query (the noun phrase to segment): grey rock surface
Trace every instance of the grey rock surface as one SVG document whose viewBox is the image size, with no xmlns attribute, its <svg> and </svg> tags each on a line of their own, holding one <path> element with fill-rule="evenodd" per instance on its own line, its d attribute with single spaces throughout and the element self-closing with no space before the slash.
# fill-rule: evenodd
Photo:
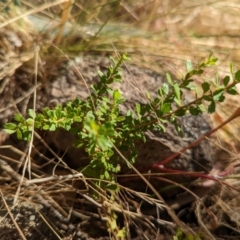
<svg viewBox="0 0 240 240">
<path fill-rule="evenodd" d="M 153 164 L 168 157 L 173 153 L 179 151 L 211 129 L 210 124 L 203 116 L 191 116 L 190 115 L 178 119 L 183 131 L 184 137 L 179 137 L 173 125 L 169 124 L 165 133 L 155 131 L 147 134 L 147 143 L 138 143 L 139 156 L 135 165 L 140 169 L 145 169 L 149 167 Z M 124 82 L 120 83 L 114 84 L 115 88 L 120 89 L 123 95 L 127 100 L 123 107 L 122 111 L 124 112 L 134 106 L 136 102 L 146 103 L 144 96 L 147 90 L 153 98 L 157 95 L 157 90 L 166 80 L 164 76 L 150 70 L 132 65 L 127 62 L 127 66 L 123 66 L 122 75 Z M 60 69 L 56 80 L 50 83 L 50 97 L 49 102 L 56 101 L 62 103 L 69 99 L 74 99 L 75 97 L 84 98 L 89 96 L 85 85 L 74 67 L 69 67 L 68 69 L 64 68 Z M 170 163 L 169 167 L 186 171 L 205 171 L 211 169 L 211 144 L 207 141 L 203 141 L 197 146 L 188 150 L 179 158 Z M 109 64 L 109 60 L 105 57 L 90 56 L 83 56 L 75 61 L 76 66 L 87 85 L 94 83 L 98 80 L 97 70 L 105 71 Z M 68 146 L 64 145 L 64 138 L 58 133 L 54 133 L 55 144 L 58 141 L 58 147 L 64 152 L 69 146 L 69 141 L 66 141 Z M 72 149 L 68 151 L 71 158 L 76 157 L 76 150 Z M 186 101 L 190 100 L 192 96 L 188 95 Z"/>
<path fill-rule="evenodd" d="M 87 86 L 98 81 L 98 70 L 105 71 L 110 63 L 108 57 L 91 55 L 84 55 L 71 62 L 64 61 L 51 66 L 51 63 L 46 63 L 45 71 L 50 73 L 47 80 L 43 81 L 41 87 L 37 93 L 37 110 L 53 104 L 63 104 L 77 97 L 83 99 L 89 95 Z M 156 163 L 168 157 L 173 153 L 179 151 L 197 139 L 203 134 L 210 130 L 210 123 L 202 116 L 186 116 L 178 119 L 185 136 L 179 137 L 174 127 L 170 123 L 167 127 L 165 133 L 155 131 L 147 134 L 147 143 L 138 143 L 139 155 L 135 165 L 140 169 L 150 168 L 152 164 Z M 122 70 L 123 83 L 115 83 L 114 87 L 120 89 L 123 95 L 127 100 L 122 109 L 123 113 L 134 106 L 136 102 L 146 103 L 145 94 L 147 90 L 153 97 L 157 95 L 157 89 L 164 83 L 165 79 L 162 75 L 147 69 L 132 65 L 129 62 Z M 185 171 L 205 171 L 211 169 L 211 152 L 212 148 L 210 143 L 206 140 L 195 147 L 187 151 L 167 166 L 168 167 Z M 60 130 L 56 132 L 44 134 L 44 139 L 48 143 L 54 145 L 60 152 L 65 152 L 73 167 L 79 167 L 79 164 L 87 164 L 86 155 L 82 150 L 75 149 L 70 145 L 74 140 L 69 134 L 64 131 Z M 33 80 L 31 75 L 24 69 L 15 73 L 13 78 L 5 88 L 1 94 L 1 101 L 6 101 L 4 106 L 7 106 L 19 98 L 24 96 L 31 86 Z M 3 123 L 10 119 L 17 110 L 25 114 L 27 110 L 32 104 L 30 97 L 26 97 L 24 100 L 3 111 L 0 120 Z M 190 95 L 185 98 L 192 99 Z M 82 157 L 85 161 L 79 161 Z M 78 158 L 76 162 L 76 155 Z"/>
</svg>

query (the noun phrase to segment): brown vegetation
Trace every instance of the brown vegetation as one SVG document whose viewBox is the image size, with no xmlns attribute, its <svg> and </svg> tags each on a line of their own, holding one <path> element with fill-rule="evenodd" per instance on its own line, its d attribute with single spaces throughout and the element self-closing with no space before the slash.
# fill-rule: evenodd
<svg viewBox="0 0 240 240">
<path fill-rule="evenodd" d="M 0 29 L 0 126 L 12 119 L 14 113 L 20 112 L 25 116 L 29 107 L 35 107 L 38 112 L 45 106 L 52 107 L 77 97 L 86 98 L 89 84 L 97 80 L 97 71 L 106 69 L 108 65 L 108 55 L 115 55 L 121 52 L 128 52 L 132 59 L 130 64 L 125 65 L 123 71 L 124 85 L 115 85 L 121 89 L 128 101 L 121 111 L 125 111 L 136 101 L 145 101 L 143 94 L 147 90 L 154 95 L 157 86 L 165 80 L 163 74 L 167 71 L 179 78 L 184 71 L 184 61 L 189 60 L 195 62 L 207 56 L 210 50 L 221 60 L 218 67 L 219 77 L 229 72 L 227 66 L 230 61 L 234 61 L 235 68 L 239 68 L 238 30 L 240 4 L 236 1 L 204 1 L 200 3 L 186 0 L 162 1 L 112 1 L 78 1 L 74 2 L 61 0 L 47 3 L 39 1 L 39 6 L 23 2 L 21 6 L 1 4 Z M 164 199 L 160 200 L 155 198 L 149 188 L 133 170 L 125 169 L 118 179 L 123 188 L 113 201 L 108 194 L 94 185 L 94 179 L 87 179 L 77 170 L 89 161 L 85 151 L 72 148 L 73 139 L 68 133 L 59 131 L 54 133 L 35 132 L 33 145 L 19 141 L 0 130 L 0 168 L 1 178 L 0 239 L 7 239 L 11 235 L 13 239 L 65 239 L 106 239 L 120 239 L 117 235 L 123 226 L 132 228 L 126 239 L 171 239 L 179 226 L 183 231 L 195 235 L 201 231 L 204 235 L 203 239 L 234 239 L 230 236 L 239 236 L 239 186 L 238 176 L 239 120 L 234 120 L 215 134 L 212 140 L 204 140 L 200 145 L 187 151 L 168 165 L 169 168 L 183 171 L 180 178 L 166 173 L 151 175 L 151 182 Z M 232 114 L 239 104 L 239 96 L 228 98 L 226 102 L 218 106 L 216 112 L 211 116 L 212 122 L 202 117 L 183 119 L 184 139 L 179 138 L 170 125 L 165 133 L 148 133 L 147 144 L 139 143 L 139 157 L 135 167 L 148 179 L 152 164 L 168 157 L 194 141 L 213 127 L 219 125 Z M 182 176 L 195 171 L 210 172 L 210 178 L 223 175 L 223 179 L 209 179 L 199 183 L 188 177 L 183 179 Z M 119 218 L 119 225 L 109 234 L 106 226 L 115 223 L 115 213 Z M 176 187 L 185 180 L 188 184 Z M 212 78 L 212 68 L 207 74 Z M 102 196 L 99 201 L 95 195 Z"/>
</svg>

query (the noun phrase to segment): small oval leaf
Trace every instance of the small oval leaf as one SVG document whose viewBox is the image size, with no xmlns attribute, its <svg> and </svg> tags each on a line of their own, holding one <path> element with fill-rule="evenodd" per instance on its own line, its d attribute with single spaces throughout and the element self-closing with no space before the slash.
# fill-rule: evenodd
<svg viewBox="0 0 240 240">
<path fill-rule="evenodd" d="M 202 88 L 204 93 L 208 92 L 210 89 L 210 84 L 208 82 L 204 82 L 203 84 L 202 82 Z"/>
</svg>

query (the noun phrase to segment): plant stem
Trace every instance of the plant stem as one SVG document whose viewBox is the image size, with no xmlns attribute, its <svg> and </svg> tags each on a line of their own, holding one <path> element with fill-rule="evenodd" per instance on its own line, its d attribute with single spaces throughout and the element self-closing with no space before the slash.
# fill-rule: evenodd
<svg viewBox="0 0 240 240">
<path fill-rule="evenodd" d="M 158 162 L 158 163 L 152 165 L 153 168 L 161 169 L 164 165 L 165 164 L 171 161 L 182 154 L 180 153 L 184 153 L 186 150 L 196 146 L 203 140 L 207 137 L 208 137 L 225 125 L 229 123 L 231 121 L 240 116 L 240 106 L 230 117 L 217 127 L 211 130 L 192 143 L 188 145 L 189 146 L 183 148 L 183 149 L 178 152 L 173 154 L 169 157 L 163 160 Z"/>
</svg>

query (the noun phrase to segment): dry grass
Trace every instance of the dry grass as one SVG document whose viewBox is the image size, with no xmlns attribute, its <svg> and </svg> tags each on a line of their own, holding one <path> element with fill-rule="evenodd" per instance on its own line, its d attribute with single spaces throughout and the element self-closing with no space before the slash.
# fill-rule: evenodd
<svg viewBox="0 0 240 240">
<path fill-rule="evenodd" d="M 209 78 L 213 78 L 217 69 L 220 77 L 229 74 L 228 65 L 230 61 L 234 62 L 236 69 L 240 69 L 240 42 L 239 38 L 240 28 L 240 3 L 236 0 L 226 1 L 228 0 L 217 1 L 167 0 L 163 1 L 159 0 L 154 1 L 138 0 L 114 1 L 106 0 L 72 1 L 63 0 L 59 1 L 39 1 L 38 7 L 34 2 L 22 1 L 19 7 L 12 3 L 6 4 L 1 3 L 0 35 L 1 61 L 3 65 L 0 69 L 0 77 L 6 85 L 17 69 L 25 63 L 34 70 L 34 59 L 36 55 L 36 46 L 40 46 L 39 66 L 46 59 L 54 57 L 67 59 L 61 52 L 72 58 L 80 53 L 92 51 L 99 54 L 103 53 L 126 52 L 131 56 L 132 60 L 136 65 L 145 66 L 160 73 L 170 71 L 181 77 L 185 70 L 184 66 L 186 61 L 190 60 L 194 63 L 207 56 L 212 51 L 219 60 L 218 66 L 208 70 Z M 104 205 L 98 206 L 94 199 L 90 199 L 81 193 L 84 199 L 91 202 L 92 206 L 104 208 L 107 214 L 112 211 L 124 213 L 124 223 L 128 226 L 130 219 L 139 227 L 144 219 L 135 210 L 129 211 L 121 205 L 123 201 L 129 201 L 127 193 L 123 196 L 116 196 L 115 206 L 105 194 L 98 190 L 98 194 L 102 195 Z M 212 117 L 215 126 L 221 123 L 234 112 L 239 105 L 239 96 L 231 97 L 223 104 L 219 105 L 216 112 Z M 238 137 L 240 127 L 237 119 L 220 131 L 219 135 L 228 143 L 236 142 L 234 147 L 238 147 L 240 139 Z M 33 182 L 32 192 L 24 192 L 28 198 L 31 194 L 37 196 L 39 202 L 48 195 L 49 185 L 45 183 L 45 178 L 40 178 L 38 183 Z M 218 207 L 231 218 L 239 226 L 238 219 L 230 213 L 231 208 L 236 209 L 236 198 L 235 194 L 228 205 L 220 199 L 216 208 L 210 211 L 218 211 Z M 146 195 L 137 197 L 159 207 L 160 203 Z M 62 188 L 69 190 L 67 184 L 57 179 L 56 192 Z M 16 191 L 16 186 L 10 189 L 3 189 L 2 194 L 14 195 Z M 157 236 L 159 231 L 153 227 L 149 218 L 145 224 Z M 52 203 L 67 219 L 67 214 L 56 202 Z M 31 181 L 19 176 L 18 180 L 23 186 Z M 216 216 L 221 224 L 225 224 L 221 216 Z M 112 238 L 116 238 L 118 229 L 114 229 Z M 223 187 L 219 192 L 219 195 L 227 193 Z M 71 180 L 79 178 L 74 171 Z M 86 184 L 87 188 L 91 188 L 91 179 Z M 35 86 L 28 94 L 27 91 L 25 96 L 35 91 Z M 40 187 L 43 191 L 39 196 L 37 194 Z M 1 107 L 0 111 L 5 109 L 10 105 Z M 90 216 L 83 214 L 82 219 Z M 127 190 L 128 194 L 136 194 Z M 102 217 L 106 222 L 110 219 Z M 171 222 L 161 223 L 171 225 Z M 131 208 L 133 209 L 135 203 L 132 203 Z M 43 73 L 42 78 L 47 81 Z M 56 179 L 47 180 L 55 181 Z M 56 51 L 57 47 L 60 51 Z"/>
<path fill-rule="evenodd" d="M 53 42 L 71 57 L 81 52 L 93 51 L 98 52 L 111 52 L 116 51 L 129 53 L 134 63 L 145 66 L 162 73 L 170 71 L 180 77 L 185 71 L 184 65 L 187 59 L 195 63 L 204 58 L 211 52 L 214 52 L 215 56 L 219 58 L 217 70 L 220 77 L 229 73 L 229 62 L 234 62 L 236 70 L 240 67 L 239 34 L 239 29 L 240 21 L 238 17 L 240 9 L 240 5 L 237 0 L 227 1 L 191 1 L 184 0 L 166 1 L 122 1 L 112 1 L 104 0 L 100 2 L 92 1 L 78 1 L 73 4 L 69 1 L 41 11 L 37 15 L 42 20 L 36 19 L 36 15 L 31 15 L 30 18 L 33 23 L 34 27 L 39 27 L 42 31 L 46 30 L 52 34 Z M 233 112 L 229 105 L 235 107 L 238 103 L 238 97 L 229 97 L 227 103 L 218 106 L 218 111 L 213 116 L 214 124 L 218 125 Z M 233 136 L 236 129 L 239 129 L 239 125 L 236 120 L 233 124 L 225 128 L 226 132 L 222 131 L 223 137 L 232 141 L 230 135 Z M 40 9 L 32 4 L 27 3 L 21 2 L 31 9 Z M 209 69 L 209 77 L 213 78 L 215 73 L 215 69 Z"/>
</svg>

